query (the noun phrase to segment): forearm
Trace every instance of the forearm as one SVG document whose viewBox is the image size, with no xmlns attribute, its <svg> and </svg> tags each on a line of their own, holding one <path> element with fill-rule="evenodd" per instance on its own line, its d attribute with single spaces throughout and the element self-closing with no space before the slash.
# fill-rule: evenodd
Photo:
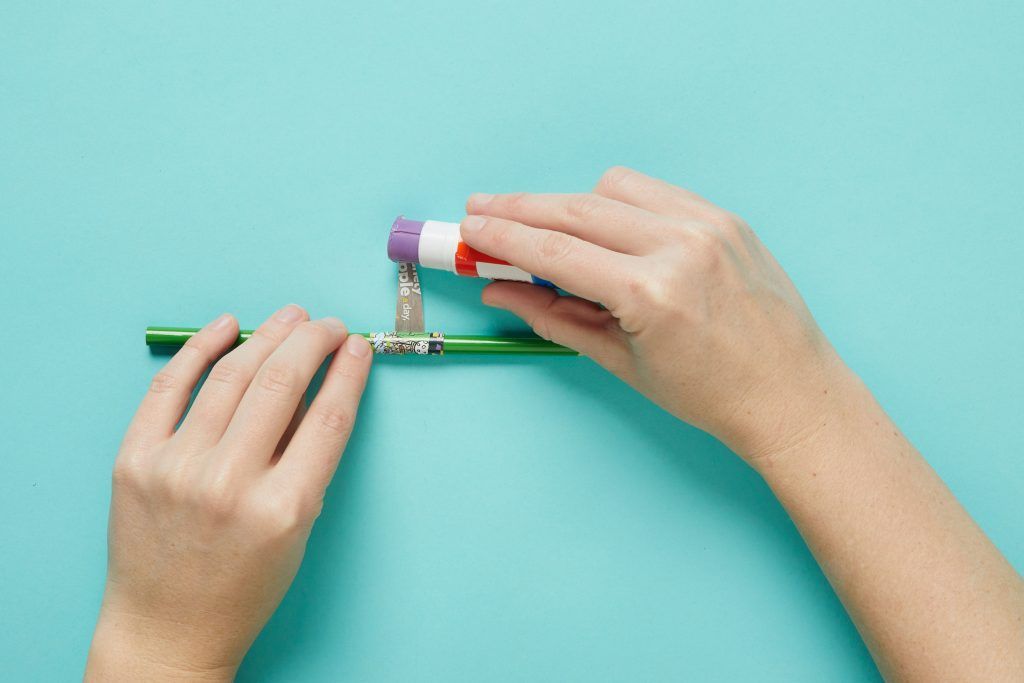
<svg viewBox="0 0 1024 683">
<path fill-rule="evenodd" d="M 885 678 L 892 680 L 1024 680 L 1024 582 L 963 509 L 946 486 L 902 434 L 852 372 L 840 377 L 816 430 L 801 443 L 753 462 L 793 519 L 859 629 Z"/>
</svg>

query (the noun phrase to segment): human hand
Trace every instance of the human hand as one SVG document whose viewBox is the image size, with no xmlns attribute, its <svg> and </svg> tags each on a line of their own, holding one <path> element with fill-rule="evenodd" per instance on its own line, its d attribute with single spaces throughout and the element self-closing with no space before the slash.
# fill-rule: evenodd
<svg viewBox="0 0 1024 683">
<path fill-rule="evenodd" d="M 470 246 L 551 281 L 574 296 L 560 296 L 551 289 L 515 282 L 495 282 L 484 289 L 483 302 L 518 314 L 541 336 L 573 348 L 595 360 L 678 417 L 717 436 L 750 462 L 787 448 L 816 430 L 830 390 L 848 381 L 849 373 L 819 329 L 788 276 L 742 220 L 688 191 L 619 166 L 605 173 L 592 193 L 569 195 L 538 194 L 474 195 L 467 202 L 461 235 Z"/>
<path fill-rule="evenodd" d="M 592 194 L 572 195 L 475 195 L 469 199 L 461 236 L 470 246 L 551 281 L 577 297 L 524 283 L 496 282 L 484 288 L 483 302 L 520 314 L 539 334 L 587 354 L 680 418 L 716 435 L 759 471 L 799 529 L 856 624 L 884 676 L 896 680 L 1021 680 L 1024 583 L 827 342 L 786 274 L 743 221 L 692 193 L 627 169 L 613 168 L 604 175 Z"/>
<path fill-rule="evenodd" d="M 231 679 L 250 645 L 281 600 L 297 572 L 313 522 L 320 512 L 323 496 L 350 435 L 371 362 L 370 345 L 359 335 L 348 335 L 343 323 L 333 317 L 311 322 L 303 309 L 293 305 L 283 308 L 260 326 L 249 340 L 217 360 L 237 340 L 238 324 L 229 314 L 219 317 L 194 336 L 156 375 L 127 432 L 115 464 L 109 530 L 109 562 L 106 589 L 86 672 L 87 680 L 152 680 L 168 678 Z M 336 351 L 320 390 L 307 412 L 302 405 L 305 389 L 327 356 Z M 179 428 L 175 428 L 201 375 L 217 361 Z"/>
</svg>

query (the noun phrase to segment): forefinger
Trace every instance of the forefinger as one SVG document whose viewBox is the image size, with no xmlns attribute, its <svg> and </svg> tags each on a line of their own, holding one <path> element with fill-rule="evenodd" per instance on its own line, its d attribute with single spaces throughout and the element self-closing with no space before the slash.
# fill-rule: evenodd
<svg viewBox="0 0 1024 683">
<path fill-rule="evenodd" d="M 700 218 L 717 209 L 711 202 L 695 193 L 667 182 L 624 167 L 613 167 L 604 173 L 594 189 L 595 194 L 640 208 L 661 216 L 686 219 Z"/>
<path fill-rule="evenodd" d="M 560 231 L 618 252 L 635 255 L 649 253 L 673 234 L 674 224 L 663 217 L 639 207 L 607 197 L 589 193 L 573 194 L 547 194 L 518 193 L 499 195 L 473 194 L 467 202 L 467 212 L 509 219 L 531 226 Z"/>
<path fill-rule="evenodd" d="M 615 310 L 630 279 L 630 273 L 638 258 L 609 250 L 563 232 L 531 227 L 509 220 L 471 214 L 461 222 L 462 239 L 470 246 L 486 254 L 506 261 L 536 276 L 550 281 L 559 287 L 580 297 L 603 304 L 611 310 Z"/>
<path fill-rule="evenodd" d="M 142 401 L 126 433 L 125 442 L 138 446 L 151 445 L 171 436 L 187 405 L 193 390 L 204 372 L 238 337 L 238 324 L 232 316 L 224 314 L 200 330 L 185 344 L 153 379 L 148 392 Z"/>
</svg>

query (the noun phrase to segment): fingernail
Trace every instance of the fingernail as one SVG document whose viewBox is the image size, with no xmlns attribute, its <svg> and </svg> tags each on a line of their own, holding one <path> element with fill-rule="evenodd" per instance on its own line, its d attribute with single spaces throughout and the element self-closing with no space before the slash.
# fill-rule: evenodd
<svg viewBox="0 0 1024 683">
<path fill-rule="evenodd" d="M 482 193 L 473 193 L 470 198 L 470 203 L 477 204 L 485 204 L 489 202 L 493 199 L 494 195 L 490 194 Z"/>
<path fill-rule="evenodd" d="M 336 318 L 332 317 L 322 318 L 321 322 L 325 325 L 331 328 L 336 331 L 343 333 L 347 331 L 346 327 L 342 321 Z"/>
<path fill-rule="evenodd" d="M 353 334 L 346 340 L 345 347 L 348 352 L 355 357 L 364 358 L 370 353 L 371 349 L 369 344 L 365 338 L 357 334 Z"/>
<path fill-rule="evenodd" d="M 462 233 L 464 234 L 469 233 L 474 234 L 479 232 L 486 222 L 486 219 L 480 216 L 470 215 L 465 218 L 461 223 Z"/>
<path fill-rule="evenodd" d="M 297 322 L 305 318 L 305 312 L 302 308 L 295 304 L 290 304 L 279 310 L 274 316 L 274 319 L 281 322 L 290 323 Z"/>
<path fill-rule="evenodd" d="M 209 330 L 221 330 L 229 327 L 233 319 L 230 314 L 224 313 L 209 324 Z"/>
</svg>

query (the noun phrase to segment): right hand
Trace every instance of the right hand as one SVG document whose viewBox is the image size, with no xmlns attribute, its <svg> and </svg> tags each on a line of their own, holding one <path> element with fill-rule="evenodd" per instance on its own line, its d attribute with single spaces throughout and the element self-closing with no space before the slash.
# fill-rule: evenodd
<svg viewBox="0 0 1024 683">
<path fill-rule="evenodd" d="M 470 246 L 551 281 L 574 296 L 560 296 L 553 290 L 523 283 L 497 282 L 484 288 L 483 303 L 517 313 L 541 336 L 573 348 L 594 359 L 679 418 L 715 435 L 750 462 L 786 449 L 815 432 L 821 422 L 823 408 L 852 377 L 819 329 L 792 282 L 750 228 L 739 218 L 688 191 L 619 166 L 605 173 L 591 194 L 475 194 L 468 200 L 461 235 Z"/>
</svg>

